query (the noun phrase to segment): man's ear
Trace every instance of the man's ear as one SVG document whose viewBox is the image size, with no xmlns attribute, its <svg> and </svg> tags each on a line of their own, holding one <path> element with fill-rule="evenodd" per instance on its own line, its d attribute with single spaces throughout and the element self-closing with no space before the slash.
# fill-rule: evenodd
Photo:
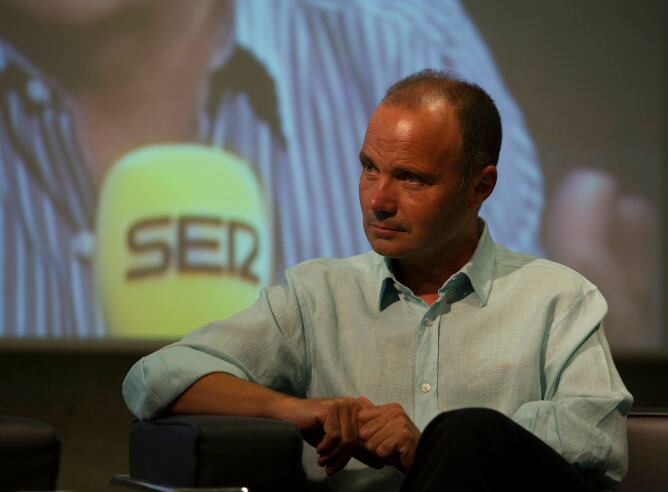
<svg viewBox="0 0 668 492">
<path fill-rule="evenodd" d="M 473 180 L 473 195 L 469 204 L 470 208 L 479 209 L 484 201 L 490 196 L 495 187 L 497 179 L 497 170 L 496 166 L 490 164 L 481 169 Z"/>
</svg>

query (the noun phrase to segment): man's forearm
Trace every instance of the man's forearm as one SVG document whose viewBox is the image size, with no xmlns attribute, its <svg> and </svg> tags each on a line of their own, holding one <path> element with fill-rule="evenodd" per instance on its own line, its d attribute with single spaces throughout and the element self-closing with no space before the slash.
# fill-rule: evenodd
<svg viewBox="0 0 668 492">
<path fill-rule="evenodd" d="M 286 420 L 285 406 L 295 402 L 296 398 L 282 394 L 258 384 L 249 382 L 225 373 L 213 373 L 200 378 L 183 393 L 166 409 L 169 414 L 210 414 L 263 417 Z"/>
<path fill-rule="evenodd" d="M 193 384 L 167 408 L 167 412 L 173 414 L 208 414 L 263 417 L 276 419 L 295 423 L 300 428 L 303 438 L 314 447 L 320 456 L 318 463 L 326 468 L 328 474 L 334 473 L 344 467 L 352 456 L 376 468 L 382 467 L 385 461 L 361 447 L 358 438 L 358 413 L 363 408 L 375 408 L 368 399 L 342 398 L 327 398 L 303 399 L 279 393 L 261 385 L 249 382 L 225 373 L 212 373 L 201 378 Z"/>
</svg>

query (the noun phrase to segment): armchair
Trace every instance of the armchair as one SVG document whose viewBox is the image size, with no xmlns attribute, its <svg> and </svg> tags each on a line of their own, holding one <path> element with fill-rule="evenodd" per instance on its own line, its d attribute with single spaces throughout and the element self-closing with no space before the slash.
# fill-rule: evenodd
<svg viewBox="0 0 668 492">
<path fill-rule="evenodd" d="M 0 415 L 0 490 L 54 490 L 56 486 L 60 457 L 60 443 L 52 427 L 42 421 L 14 416 Z"/>
<path fill-rule="evenodd" d="M 197 416 L 173 416 L 150 422 L 135 422 L 130 435 L 130 477 L 116 477 L 116 483 L 145 486 L 146 482 L 167 485 L 173 488 L 230 487 L 247 487 L 250 492 L 284 490 L 305 491 L 306 483 L 301 465 L 302 440 L 298 428 L 292 424 L 266 419 L 243 417 Z M 665 492 L 668 488 L 668 409 L 636 409 L 628 415 L 629 473 L 617 492 Z"/>
<path fill-rule="evenodd" d="M 649 409 L 636 409 L 628 414 L 627 425 L 629 448 L 629 470 L 626 478 L 620 485 L 616 492 L 656 492 L 668 490 L 668 409 Z"/>
<path fill-rule="evenodd" d="M 302 441 L 297 425 L 263 418 L 195 415 L 191 416 L 172 416 L 148 422 L 136 421 L 132 426 L 129 442 L 129 478 L 180 488 L 246 487 L 252 492 L 283 490 L 303 491 L 305 479 L 301 465 Z M 122 479 L 116 478 L 116 483 L 128 483 L 128 478 Z"/>
</svg>

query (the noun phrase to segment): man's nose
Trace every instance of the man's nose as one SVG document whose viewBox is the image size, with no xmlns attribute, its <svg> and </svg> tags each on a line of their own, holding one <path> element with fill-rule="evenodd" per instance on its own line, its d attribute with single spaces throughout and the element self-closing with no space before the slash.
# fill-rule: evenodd
<svg viewBox="0 0 668 492">
<path fill-rule="evenodd" d="M 397 208 L 396 196 L 394 192 L 392 183 L 386 180 L 380 180 L 377 185 L 371 198 L 371 209 L 377 218 L 382 220 L 383 219 L 395 215 Z"/>
</svg>

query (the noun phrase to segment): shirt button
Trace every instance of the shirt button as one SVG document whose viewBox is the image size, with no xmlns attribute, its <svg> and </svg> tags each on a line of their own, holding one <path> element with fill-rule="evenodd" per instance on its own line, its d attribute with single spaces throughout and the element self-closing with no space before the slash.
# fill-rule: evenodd
<svg viewBox="0 0 668 492">
<path fill-rule="evenodd" d="M 433 320 L 430 318 L 426 318 L 425 320 L 425 324 L 427 327 L 431 327 L 433 324 Z"/>
<path fill-rule="evenodd" d="M 422 383 L 420 386 L 420 390 L 424 393 L 428 393 L 429 392 L 431 388 L 430 384 L 426 383 Z"/>
<path fill-rule="evenodd" d="M 71 241 L 70 246 L 72 252 L 77 259 L 82 262 L 91 262 L 93 258 L 95 247 L 95 239 L 93 233 L 87 230 L 81 230 Z"/>
<path fill-rule="evenodd" d="M 30 79 L 27 84 L 27 88 L 26 88 L 28 96 L 34 103 L 46 103 L 49 99 L 49 90 L 44 83 L 37 79 Z"/>
</svg>

